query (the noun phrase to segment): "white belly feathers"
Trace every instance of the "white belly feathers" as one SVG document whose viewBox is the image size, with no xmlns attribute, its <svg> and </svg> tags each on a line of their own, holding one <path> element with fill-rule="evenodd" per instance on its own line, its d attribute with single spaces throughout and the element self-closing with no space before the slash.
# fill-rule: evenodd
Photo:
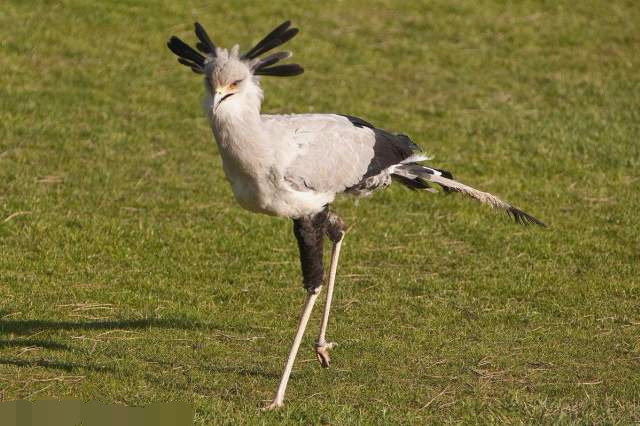
<svg viewBox="0 0 640 426">
<path fill-rule="evenodd" d="M 294 191 L 287 182 L 280 176 L 271 173 L 267 176 L 252 176 L 242 173 L 238 173 L 238 168 L 226 167 L 223 160 L 223 167 L 236 199 L 243 208 L 255 212 L 292 218 L 296 218 L 321 211 L 325 205 L 333 201 L 335 194 L 331 193 L 321 193 L 313 191 Z"/>
</svg>

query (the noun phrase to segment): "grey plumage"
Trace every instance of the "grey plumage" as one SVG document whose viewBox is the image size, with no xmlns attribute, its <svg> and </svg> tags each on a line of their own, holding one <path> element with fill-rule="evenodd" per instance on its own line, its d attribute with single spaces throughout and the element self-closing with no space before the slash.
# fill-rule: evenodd
<svg viewBox="0 0 640 426">
<path fill-rule="evenodd" d="M 340 248 L 345 232 L 344 223 L 327 208 L 337 194 L 368 195 L 396 181 L 412 190 L 435 191 L 431 184 L 435 184 L 448 192 L 458 192 L 497 209 L 504 210 L 519 223 L 545 226 L 541 221 L 495 196 L 456 181 L 450 172 L 424 165 L 428 158 L 408 136 L 383 130 L 360 118 L 333 114 L 307 114 L 273 115 L 261 114 L 262 92 L 258 76 L 292 76 L 301 74 L 304 69 L 297 64 L 275 64 L 291 56 L 289 52 L 276 52 L 264 57 L 260 57 L 294 37 L 298 31 L 287 21 L 277 27 L 241 56 L 237 45 L 228 50 L 216 46 L 199 23 L 195 24 L 198 52 L 176 37 L 172 37 L 167 44 L 180 63 L 203 75 L 205 94 L 202 105 L 218 145 L 224 171 L 237 201 L 243 208 L 256 212 L 293 219 L 294 231 L 299 247 L 304 286 L 308 292 L 298 329 L 274 400 L 270 408 L 282 405 L 284 393 L 297 351 L 314 303 L 323 282 L 322 254 L 324 237 L 328 236 L 333 244 L 325 310 L 316 346 L 316 354 L 324 368 L 329 365 L 328 349 L 334 346 L 324 340 Z"/>
<path fill-rule="evenodd" d="M 339 115 L 323 114 L 297 114 L 281 116 L 263 116 L 263 120 L 270 133 L 281 135 L 283 147 L 287 152 L 285 156 L 290 157 L 282 163 L 284 178 L 289 182 L 299 182 L 298 186 L 299 190 L 337 194 L 358 183 L 366 175 L 369 163 L 374 156 L 374 148 L 375 141 L 369 129 L 352 126 L 347 119 Z"/>
<path fill-rule="evenodd" d="M 171 37 L 167 45 L 177 56 L 180 63 L 205 76 L 205 99 L 203 104 L 219 146 L 225 171 L 237 198 L 243 207 L 259 212 L 293 218 L 320 212 L 339 192 L 366 196 L 373 191 L 387 186 L 394 180 L 413 190 L 434 190 L 429 183 L 436 183 L 446 191 L 461 193 L 493 207 L 504 210 L 521 223 L 545 224 L 495 196 L 454 181 L 450 173 L 420 164 L 428 158 L 408 136 L 383 130 L 358 117 L 327 114 L 260 115 L 262 94 L 256 75 L 289 76 L 300 74 L 303 70 L 298 64 L 274 65 L 291 56 L 289 52 L 277 52 L 260 59 L 260 56 L 285 43 L 299 32 L 286 20 L 243 54 L 239 56 L 237 45 L 231 50 L 217 48 L 200 23 L 194 23 L 199 47 L 206 57 L 176 37 Z"/>
</svg>

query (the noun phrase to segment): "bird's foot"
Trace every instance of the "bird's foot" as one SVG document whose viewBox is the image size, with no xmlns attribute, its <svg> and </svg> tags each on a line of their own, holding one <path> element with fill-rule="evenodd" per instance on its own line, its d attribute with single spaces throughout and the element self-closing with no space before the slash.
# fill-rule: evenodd
<svg viewBox="0 0 640 426">
<path fill-rule="evenodd" d="M 330 360 L 329 351 L 338 345 L 334 342 L 320 342 L 316 341 L 315 348 L 316 356 L 318 360 L 323 368 L 328 368 L 330 365 Z"/>
<path fill-rule="evenodd" d="M 279 400 L 276 398 L 269 404 L 265 406 L 261 409 L 263 412 L 270 411 L 281 407 L 284 405 L 282 400 Z"/>
</svg>

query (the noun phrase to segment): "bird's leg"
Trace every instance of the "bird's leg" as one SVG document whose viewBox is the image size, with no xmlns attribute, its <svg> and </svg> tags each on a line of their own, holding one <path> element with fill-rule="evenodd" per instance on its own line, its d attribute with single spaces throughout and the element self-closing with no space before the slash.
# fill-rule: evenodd
<svg viewBox="0 0 640 426">
<path fill-rule="evenodd" d="M 287 359 L 276 393 L 272 402 L 263 409 L 270 410 L 282 406 L 287 385 L 298 350 L 311 313 L 316 299 L 322 287 L 321 285 L 313 290 L 309 290 L 305 299 L 304 307 L 299 320 L 298 326 L 293 343 L 289 351 Z"/>
<path fill-rule="evenodd" d="M 327 342 L 325 335 L 329 317 L 337 268 L 341 245 L 345 234 L 344 230 L 345 226 L 341 219 L 329 211 L 326 231 L 329 238 L 333 243 L 329 275 L 326 298 L 321 325 L 318 337 L 315 343 L 315 351 L 318 360 L 324 368 L 328 368 L 330 363 L 330 359 L 328 351 L 336 346 L 336 342 Z"/>
<path fill-rule="evenodd" d="M 330 359 L 328 351 L 336 346 L 336 342 L 327 342 L 325 335 L 329 317 L 335 279 L 335 277 L 342 239 L 333 244 L 329 279 L 327 289 L 326 299 L 323 312 L 323 316 L 320 329 L 319 334 L 315 342 L 315 348 L 316 356 L 318 360 L 324 368 L 328 368 L 330 363 Z"/>
<path fill-rule="evenodd" d="M 294 233 L 298 242 L 303 278 L 303 284 L 307 292 L 303 310 L 301 314 L 294 340 L 289 352 L 281 378 L 273 400 L 264 410 L 270 410 L 282 406 L 287 385 L 296 356 L 315 301 L 322 287 L 323 269 L 322 259 L 323 253 L 323 241 L 327 218 L 327 209 L 317 214 L 300 218 L 294 220 Z"/>
</svg>

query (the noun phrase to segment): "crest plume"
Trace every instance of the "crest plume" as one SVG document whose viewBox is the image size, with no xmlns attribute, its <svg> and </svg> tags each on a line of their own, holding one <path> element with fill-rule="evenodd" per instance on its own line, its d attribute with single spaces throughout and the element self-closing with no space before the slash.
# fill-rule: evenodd
<svg viewBox="0 0 640 426">
<path fill-rule="evenodd" d="M 204 69 L 205 57 L 185 43 L 176 36 L 172 36 L 167 44 L 168 48 L 176 55 L 178 56 L 178 62 L 191 68 L 195 73 L 202 74 L 204 73 Z"/>
<path fill-rule="evenodd" d="M 216 47 L 214 43 L 210 39 L 208 35 L 202 26 L 196 21 L 194 25 L 195 27 L 195 33 L 200 42 L 197 43 L 196 46 L 201 52 L 205 53 L 214 57 L 216 56 Z"/>
<path fill-rule="evenodd" d="M 291 52 L 286 51 L 273 53 L 261 59 L 260 56 L 287 42 L 298 33 L 298 28 L 290 28 L 290 21 L 285 21 L 269 33 L 253 47 L 238 58 L 247 63 L 254 75 L 269 76 L 294 76 L 303 73 L 304 69 L 297 64 L 274 65 L 278 62 L 291 56 Z M 197 51 L 177 37 L 172 36 L 166 46 L 178 57 L 178 62 L 191 68 L 195 73 L 204 74 L 205 64 L 217 57 L 217 48 L 200 23 L 196 22 L 194 26 L 196 35 L 199 40 L 196 44 Z M 233 56 L 237 56 L 238 49 L 236 45 L 232 50 Z"/>
</svg>

